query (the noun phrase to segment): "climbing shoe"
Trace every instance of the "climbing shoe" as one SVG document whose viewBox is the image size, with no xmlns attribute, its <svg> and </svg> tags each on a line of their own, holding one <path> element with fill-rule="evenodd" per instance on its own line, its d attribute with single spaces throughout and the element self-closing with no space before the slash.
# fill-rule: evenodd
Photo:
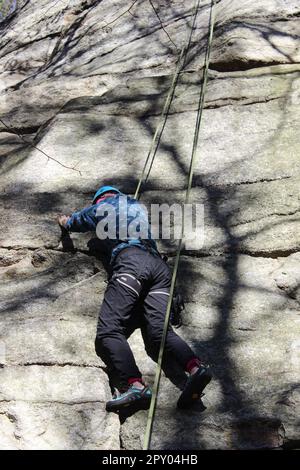
<svg viewBox="0 0 300 470">
<path fill-rule="evenodd" d="M 139 409 L 149 409 L 152 395 L 150 388 L 146 386 L 142 389 L 137 388 L 132 385 L 128 390 L 123 393 L 115 393 L 112 399 L 106 403 L 106 411 L 113 411 L 115 412 L 129 406 L 134 405 Z"/>
<path fill-rule="evenodd" d="M 204 388 L 208 385 L 212 378 L 209 366 L 201 364 L 197 372 L 189 376 L 187 380 L 186 384 L 179 399 L 176 406 L 180 409 L 185 409 L 190 407 L 201 398 Z"/>
</svg>

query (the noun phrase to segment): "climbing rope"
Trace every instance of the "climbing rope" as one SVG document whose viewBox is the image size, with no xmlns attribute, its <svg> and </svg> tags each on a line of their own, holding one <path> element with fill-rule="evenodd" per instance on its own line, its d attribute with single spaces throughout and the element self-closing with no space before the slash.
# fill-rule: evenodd
<svg viewBox="0 0 300 470">
<path fill-rule="evenodd" d="M 185 60 L 186 50 L 184 47 L 181 51 L 177 64 L 177 65 L 171 84 L 161 115 L 154 134 L 152 140 L 149 151 L 147 155 L 137 187 L 135 192 L 134 199 L 139 199 L 140 195 L 141 186 L 146 183 L 149 177 L 153 164 L 160 142 L 161 137 L 164 130 L 165 125 L 166 121 L 173 98 L 176 87 L 177 81 Z M 144 178 L 148 164 L 150 160 L 151 156 L 151 161 L 145 180 Z"/>
<path fill-rule="evenodd" d="M 181 236 L 178 244 L 170 289 L 170 294 L 165 317 L 163 332 L 158 358 L 151 402 L 149 411 L 144 439 L 143 449 L 148 451 L 151 441 L 152 432 L 160 381 L 165 344 L 168 329 L 174 290 L 177 276 L 180 257 L 184 235 L 184 216 L 182 216 L 181 232 Z M 203 70 L 203 80 L 199 98 L 197 114 L 192 151 L 188 176 L 188 181 L 185 199 L 185 204 L 187 204 L 189 200 L 192 184 L 197 147 L 199 139 L 200 128 L 204 105 L 206 87 L 208 78 L 208 72 L 215 20 L 214 12 L 215 0 L 211 0 L 209 23 L 209 32 L 205 57 L 205 64 Z M 196 3 L 196 13 L 197 14 L 199 2 Z"/>
<path fill-rule="evenodd" d="M 164 131 L 169 112 L 173 99 L 179 75 L 181 74 L 185 65 L 188 52 L 190 48 L 193 33 L 195 26 L 198 11 L 201 0 L 196 0 L 192 15 L 193 19 L 187 44 L 181 51 L 178 59 L 176 68 L 163 109 L 156 127 L 156 129 L 151 142 L 150 148 L 145 161 L 140 178 L 138 182 L 134 197 L 134 199 L 139 199 L 142 186 L 146 184 L 149 178 L 160 143 L 163 132 Z M 149 160 L 150 162 L 146 177 L 145 176 Z"/>
</svg>

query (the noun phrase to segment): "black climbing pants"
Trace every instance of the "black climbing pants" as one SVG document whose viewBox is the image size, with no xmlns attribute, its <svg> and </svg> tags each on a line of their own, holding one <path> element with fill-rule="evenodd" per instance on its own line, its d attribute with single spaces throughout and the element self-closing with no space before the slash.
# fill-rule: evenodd
<svg viewBox="0 0 300 470">
<path fill-rule="evenodd" d="M 98 321 L 95 345 L 97 354 L 109 368 L 114 370 L 119 377 L 121 383 L 127 383 L 129 378 L 141 378 L 141 373 L 138 368 L 129 345 L 127 339 L 136 328 L 140 328 L 145 345 L 146 351 L 152 359 L 157 360 L 163 331 L 165 315 L 168 303 L 171 280 L 171 274 L 168 266 L 160 257 L 136 247 L 129 247 L 120 252 L 116 258 L 112 267 L 112 271 L 104 297 L 103 303 L 101 307 Z M 184 370 L 187 364 L 195 355 L 189 346 L 169 326 L 165 346 L 165 355 L 170 359 L 174 358 Z"/>
</svg>

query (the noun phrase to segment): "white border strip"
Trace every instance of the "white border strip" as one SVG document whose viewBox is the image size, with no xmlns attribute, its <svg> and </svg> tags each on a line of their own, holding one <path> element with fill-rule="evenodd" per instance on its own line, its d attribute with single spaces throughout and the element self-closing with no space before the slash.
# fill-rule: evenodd
<svg viewBox="0 0 300 470">
<path fill-rule="evenodd" d="M 116 273 L 115 277 L 116 275 L 116 277 L 124 275 L 126 275 L 130 277 L 135 280 L 136 280 L 136 282 L 140 285 L 141 285 L 140 281 L 137 279 L 132 275 L 128 273 Z"/>
<path fill-rule="evenodd" d="M 131 286 L 122 281 L 117 278 L 116 281 L 123 285 L 124 285 L 136 293 L 139 298 L 139 294 L 138 291 L 137 291 Z"/>
<path fill-rule="evenodd" d="M 160 291 L 151 291 L 147 294 L 161 294 L 165 295 L 170 296 L 170 294 L 166 292 Z"/>
</svg>

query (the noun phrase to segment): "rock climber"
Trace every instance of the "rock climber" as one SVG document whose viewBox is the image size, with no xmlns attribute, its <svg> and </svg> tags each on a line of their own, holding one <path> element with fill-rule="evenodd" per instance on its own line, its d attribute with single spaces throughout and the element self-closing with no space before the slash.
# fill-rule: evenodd
<svg viewBox="0 0 300 470">
<path fill-rule="evenodd" d="M 101 248 L 110 255 L 110 270 L 108 282 L 98 320 L 95 344 L 96 353 L 110 370 L 114 370 L 123 386 L 120 392 L 116 390 L 112 398 L 106 405 L 107 411 L 118 411 L 125 407 L 133 404 L 141 409 L 149 408 L 152 394 L 151 389 L 145 384 L 127 340 L 138 323 L 145 345 L 146 352 L 157 361 L 161 342 L 171 283 L 171 275 L 169 267 L 158 251 L 156 243 L 151 237 L 150 222 L 143 206 L 136 200 L 123 194 L 116 188 L 109 186 L 103 186 L 95 194 L 90 206 L 69 216 L 63 215 L 58 216 L 58 223 L 68 231 L 77 232 L 97 231 L 97 226 L 104 221 L 115 228 L 114 237 L 100 240 Z M 187 408 L 200 398 L 204 389 L 212 378 L 209 366 L 203 363 L 186 342 L 174 332 L 173 328 L 169 324 L 165 345 L 164 356 L 176 360 L 178 364 L 188 375 L 187 381 L 177 403 L 178 408 Z M 128 229 L 134 220 L 139 215 L 140 225 L 146 223 L 148 228 L 146 236 L 128 236 Z M 124 223 L 126 230 L 127 237 L 124 237 Z M 109 220 L 114 214 L 115 220 Z M 122 239 L 119 235 L 123 230 Z M 124 197 L 126 201 L 126 208 L 124 204 Z"/>
</svg>

